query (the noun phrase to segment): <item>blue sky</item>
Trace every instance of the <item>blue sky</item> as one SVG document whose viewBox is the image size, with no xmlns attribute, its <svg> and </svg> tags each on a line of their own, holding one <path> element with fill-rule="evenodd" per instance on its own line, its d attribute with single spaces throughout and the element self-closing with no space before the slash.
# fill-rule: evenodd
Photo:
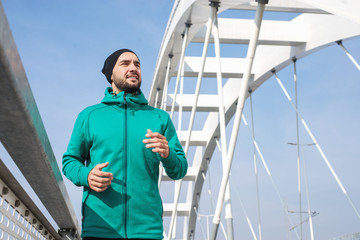
<svg viewBox="0 0 360 240">
<path fill-rule="evenodd" d="M 174 1 L 130 1 L 108 0 L 54 1 L 36 0 L 32 1 L 10 0 L 2 0 L 3 5 L 21 58 L 36 101 L 56 157 L 60 166 L 62 155 L 66 150 L 76 116 L 84 108 L 100 101 L 108 84 L 105 78 L 100 71 L 105 58 L 114 51 L 120 48 L 130 48 L 138 54 L 142 64 L 143 80 L 142 91 L 148 96 L 161 42 Z M 358 210 L 360 209 L 359 159 L 360 131 L 358 124 L 360 117 L 359 109 L 360 73 L 337 45 L 333 45 L 298 61 L 299 100 L 300 111 L 326 154 Z M 282 195 L 291 209 L 297 208 L 296 169 L 296 151 L 286 143 L 295 141 L 295 114 L 273 77 L 253 93 L 255 131 L 257 140 Z M 321 213 L 314 218 L 314 231 L 316 239 L 324 239 L 360 231 L 360 221 L 353 212 L 317 151 L 314 147 L 304 147 L 304 157 L 307 163 L 310 190 L 313 210 Z M 241 199 L 255 228 L 257 212 L 255 202 L 252 154 L 252 147 L 247 128 L 242 125 L 231 176 L 234 208 L 235 235 L 247 239 L 251 239 L 251 233 L 247 226 L 239 203 Z M 281 207 L 263 168 L 259 163 L 260 188 L 262 199 L 264 238 L 269 239 L 285 239 L 288 232 Z M 69 192 L 79 219 L 81 190 L 65 180 Z M 216 172 L 219 153 L 216 151 L 210 171 L 215 202 L 220 175 Z M 293 97 L 292 65 L 278 74 Z M 360 58 L 359 38 L 344 41 L 344 44 L 359 62 Z M 204 201 L 200 211 L 205 214 L 209 214 L 209 199 L 205 183 L 202 197 Z M 1 148 L 1 157 L 12 171 L 18 176 L 18 170 Z M 301 138 L 303 143 L 310 143 L 310 139 L 301 126 Z M 244 113 L 250 121 L 249 106 L 248 101 Z M 304 224 L 304 236 L 308 236 L 308 224 Z M 33 194 L 23 179 L 19 178 L 32 196 Z M 201 239 L 199 227 L 196 235 Z M 206 229 L 204 218 L 201 225 Z M 297 217 L 292 219 L 297 224 Z"/>
<path fill-rule="evenodd" d="M 55 2 L 45 1 L 6 1 L 2 3 L 32 90 L 57 160 L 60 167 L 62 155 L 66 150 L 71 134 L 74 122 L 79 112 L 88 106 L 98 103 L 104 95 L 105 88 L 109 85 L 101 71 L 105 58 L 114 51 L 121 48 L 129 48 L 136 52 L 141 59 L 143 80 L 142 88 L 146 97 L 150 89 L 153 73 L 163 35 L 172 6 L 172 2 L 168 1 L 120 1 L 116 0 L 112 1 L 59 1 Z M 75 187 L 65 179 L 69 193 L 72 197 L 77 214 L 80 220 L 81 194 L 81 189 Z M 20 174 L 16 167 L 2 149 L 1 157 L 10 169 L 19 177 Z M 19 178 L 32 196 L 33 194 L 23 179 Z"/>
</svg>

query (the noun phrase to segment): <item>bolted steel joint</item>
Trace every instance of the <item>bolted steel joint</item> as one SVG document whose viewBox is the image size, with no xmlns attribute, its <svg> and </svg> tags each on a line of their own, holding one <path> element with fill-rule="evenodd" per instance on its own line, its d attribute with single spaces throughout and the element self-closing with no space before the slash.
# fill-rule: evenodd
<svg viewBox="0 0 360 240">
<path fill-rule="evenodd" d="M 210 0 L 209 6 L 210 5 L 211 7 L 215 7 L 218 11 L 218 9 L 220 6 L 220 1 L 218 0 Z"/>
<path fill-rule="evenodd" d="M 14 203 L 15 207 L 19 207 L 21 203 L 20 200 L 16 199 L 18 200 L 15 200 L 15 205 Z"/>
<path fill-rule="evenodd" d="M 58 232 L 62 239 L 67 240 L 73 240 L 78 238 L 77 231 L 76 233 L 75 229 L 59 229 Z"/>
<path fill-rule="evenodd" d="M 3 187 L 2 191 L 2 195 L 5 195 L 9 193 L 9 189 L 7 187 Z"/>
</svg>

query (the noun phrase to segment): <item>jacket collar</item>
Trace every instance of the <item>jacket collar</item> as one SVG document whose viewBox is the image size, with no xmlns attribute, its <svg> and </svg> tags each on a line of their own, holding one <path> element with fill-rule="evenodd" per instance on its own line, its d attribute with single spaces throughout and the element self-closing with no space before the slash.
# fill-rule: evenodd
<svg viewBox="0 0 360 240">
<path fill-rule="evenodd" d="M 124 105 L 124 94 L 126 99 L 128 106 L 132 107 L 136 107 L 140 105 L 147 105 L 148 103 L 144 95 L 140 89 L 139 90 L 136 94 L 126 93 L 126 96 L 124 91 L 121 92 L 116 95 L 113 93 L 113 89 L 109 86 L 105 91 L 105 95 L 101 102 L 107 104 L 117 104 Z"/>
</svg>

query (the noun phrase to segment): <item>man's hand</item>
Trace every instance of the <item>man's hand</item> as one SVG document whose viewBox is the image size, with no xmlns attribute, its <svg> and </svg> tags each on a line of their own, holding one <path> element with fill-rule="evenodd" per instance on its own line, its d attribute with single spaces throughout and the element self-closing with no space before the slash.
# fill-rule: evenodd
<svg viewBox="0 0 360 240">
<path fill-rule="evenodd" d="M 149 128 L 147 131 L 146 137 L 151 138 L 149 139 L 145 139 L 144 138 L 143 143 L 149 143 L 145 145 L 147 149 L 148 148 L 153 148 L 152 151 L 155 152 L 159 153 L 162 158 L 167 158 L 169 155 L 169 148 L 168 143 L 165 137 L 159 133 L 155 132 L 154 134 Z"/>
<path fill-rule="evenodd" d="M 110 184 L 113 179 L 113 177 L 112 173 L 108 172 L 104 172 L 101 170 L 109 165 L 108 161 L 107 163 L 105 163 L 97 164 L 90 172 L 88 176 L 88 183 L 91 189 L 97 192 L 100 192 L 105 191 Z"/>
</svg>

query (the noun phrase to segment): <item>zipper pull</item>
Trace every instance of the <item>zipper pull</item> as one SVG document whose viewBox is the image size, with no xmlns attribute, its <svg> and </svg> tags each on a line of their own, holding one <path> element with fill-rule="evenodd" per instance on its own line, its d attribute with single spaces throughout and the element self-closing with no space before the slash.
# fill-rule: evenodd
<svg viewBox="0 0 360 240">
<path fill-rule="evenodd" d="M 125 107 L 127 105 L 126 94 L 124 94 L 124 101 Z"/>
</svg>

